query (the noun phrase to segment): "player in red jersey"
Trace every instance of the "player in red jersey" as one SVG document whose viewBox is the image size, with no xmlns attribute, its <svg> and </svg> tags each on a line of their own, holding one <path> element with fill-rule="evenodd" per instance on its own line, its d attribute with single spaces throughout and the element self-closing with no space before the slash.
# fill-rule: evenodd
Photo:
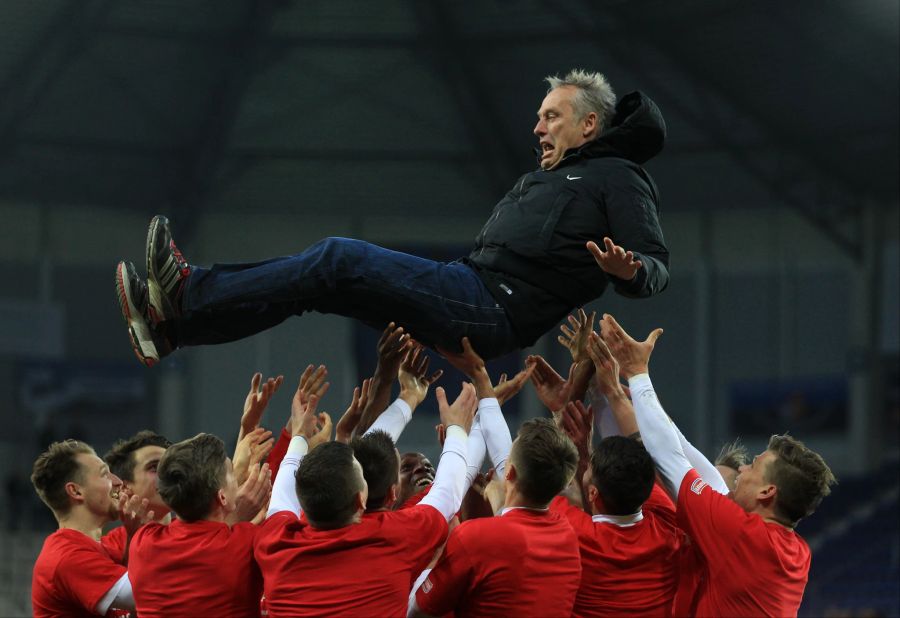
<svg viewBox="0 0 900 618">
<path fill-rule="evenodd" d="M 103 525 L 121 517 L 130 535 L 151 515 L 146 512 L 147 501 L 133 496 L 126 501 L 121 480 L 114 475 L 89 445 L 74 439 L 52 444 L 34 463 L 31 480 L 40 498 L 52 511 L 59 524 L 59 529 L 48 537 L 34 566 L 32 584 L 32 608 L 35 617 L 119 616 L 134 608 L 131 586 L 125 567 L 113 560 L 99 542 Z"/>
<path fill-rule="evenodd" d="M 641 436 L 677 506 L 678 523 L 689 536 L 702 560 L 697 566 L 704 571 L 696 605 L 696 614 L 704 616 L 792 616 L 797 614 L 807 580 L 810 563 L 810 549 L 794 528 L 801 519 L 812 514 L 835 481 L 833 474 L 820 456 L 789 435 L 773 435 L 766 450 L 740 469 L 731 498 L 711 488 L 708 479 L 701 475 L 687 459 L 676 429 L 660 405 L 648 374 L 649 359 L 661 329 L 654 330 L 643 343 L 633 340 L 610 315 L 604 315 L 602 327 L 603 337 L 628 379 Z"/>
<path fill-rule="evenodd" d="M 434 568 L 426 574 L 410 603 L 409 614 L 419 616 L 440 616 L 452 611 L 459 615 L 498 616 L 568 616 L 572 609 L 581 574 L 577 537 L 565 517 L 549 509 L 549 503 L 573 478 L 578 458 L 574 444 L 548 419 L 533 419 L 523 425 L 515 442 L 509 445 L 510 437 L 483 361 L 464 337 L 461 355 L 442 351 L 449 362 L 471 379 L 480 399 L 479 414 L 487 450 L 493 461 L 499 477 L 505 480 L 505 505 L 498 517 L 472 519 L 461 524 L 451 534 L 443 553 Z"/>
<path fill-rule="evenodd" d="M 122 480 L 123 487 L 137 497 L 148 500 L 148 508 L 153 511 L 155 519 L 158 523 L 167 524 L 171 521 L 170 509 L 163 501 L 158 493 L 156 479 L 158 462 L 167 447 L 171 445 L 170 441 L 153 431 L 143 430 L 127 439 L 116 442 L 103 458 L 110 468 L 110 472 Z M 124 526 L 119 526 L 101 538 L 101 543 L 116 562 L 123 562 L 126 548 L 127 534 Z"/>
<path fill-rule="evenodd" d="M 512 447 L 505 474 L 506 501 L 499 517 L 473 519 L 460 524 L 451 535 L 442 556 L 417 590 L 410 614 L 417 616 L 440 616 L 454 611 L 457 615 L 497 616 L 570 616 L 581 574 L 577 537 L 565 517 L 547 508 L 550 502 L 572 479 L 577 462 L 577 454 L 570 440 L 547 419 L 532 419 L 523 425 Z"/>
<path fill-rule="evenodd" d="M 269 515 L 257 536 L 255 556 L 263 574 L 269 616 L 346 615 L 401 616 L 406 610 L 411 574 L 419 564 L 427 563 L 436 548 L 446 539 L 448 519 L 458 510 L 465 476 L 467 431 L 475 411 L 475 391 L 470 385 L 464 385 L 460 398 L 448 406 L 443 389 L 436 390 L 442 421 L 449 427 L 441 461 L 430 494 L 414 508 L 362 517 L 368 498 L 368 486 L 350 445 L 329 441 L 315 428 L 312 413 L 318 398 L 312 397 L 308 409 L 295 408 L 292 423 L 293 438 L 275 481 Z M 301 505 L 305 519 L 298 518 Z"/>
<path fill-rule="evenodd" d="M 206 615 L 244 617 L 259 611 L 262 583 L 261 575 L 252 558 L 253 542 L 256 526 L 249 522 L 268 500 L 271 490 L 267 465 L 253 466 L 247 481 L 238 489 L 231 462 L 220 439 L 209 434 L 200 434 L 168 448 L 160 461 L 158 472 L 159 493 L 179 518 L 168 525 L 150 523 L 136 533 L 131 545 L 130 571 L 138 614 L 146 618 L 185 615 Z"/>
</svg>

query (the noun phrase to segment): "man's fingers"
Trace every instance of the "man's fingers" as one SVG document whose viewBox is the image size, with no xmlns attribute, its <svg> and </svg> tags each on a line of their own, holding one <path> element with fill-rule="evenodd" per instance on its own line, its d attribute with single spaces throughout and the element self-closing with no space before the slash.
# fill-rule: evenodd
<svg viewBox="0 0 900 618">
<path fill-rule="evenodd" d="M 649 343 L 654 346 L 657 340 L 664 332 L 662 328 L 658 328 L 652 331 L 644 343 Z"/>
<path fill-rule="evenodd" d="M 435 396 L 437 400 L 440 407 L 445 407 L 448 405 L 445 391 L 442 387 L 438 387 L 435 391 Z"/>
<path fill-rule="evenodd" d="M 251 384 L 250 393 L 255 393 L 258 391 L 261 379 L 262 379 L 262 374 L 258 372 L 254 373 L 251 379 Z"/>
<path fill-rule="evenodd" d="M 427 385 L 429 385 L 429 386 L 438 380 L 443 374 L 443 370 L 438 370 L 429 378 L 426 381 Z"/>
</svg>

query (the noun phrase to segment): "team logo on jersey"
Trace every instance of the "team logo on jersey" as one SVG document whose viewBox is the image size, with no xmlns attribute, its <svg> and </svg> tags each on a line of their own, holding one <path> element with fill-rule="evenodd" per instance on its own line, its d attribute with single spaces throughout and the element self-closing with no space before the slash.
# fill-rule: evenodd
<svg viewBox="0 0 900 618">
<path fill-rule="evenodd" d="M 429 578 L 426 578 L 423 583 L 421 587 L 422 591 L 426 594 L 427 594 L 432 590 L 433 586 L 433 585 Z"/>
<path fill-rule="evenodd" d="M 699 496 L 703 489 L 709 485 L 701 478 L 696 478 L 691 484 L 690 490 Z"/>
</svg>

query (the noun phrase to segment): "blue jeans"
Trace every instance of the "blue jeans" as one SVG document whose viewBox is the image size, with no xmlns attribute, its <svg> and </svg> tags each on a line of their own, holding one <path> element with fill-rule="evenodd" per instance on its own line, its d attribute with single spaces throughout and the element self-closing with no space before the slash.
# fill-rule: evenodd
<svg viewBox="0 0 900 618">
<path fill-rule="evenodd" d="M 459 350 L 461 337 L 468 336 L 476 350 L 486 359 L 495 358 L 520 347 L 504 309 L 498 304 L 474 270 L 461 262 L 441 263 L 385 249 L 362 241 L 342 238 L 326 238 L 299 254 L 250 264 L 219 264 L 209 269 L 193 267 L 182 298 L 182 316 L 174 327 L 178 346 L 187 346 L 222 343 L 241 339 L 275 326 L 290 316 L 310 311 L 348 316 L 380 330 L 393 320 L 424 345 Z"/>
</svg>

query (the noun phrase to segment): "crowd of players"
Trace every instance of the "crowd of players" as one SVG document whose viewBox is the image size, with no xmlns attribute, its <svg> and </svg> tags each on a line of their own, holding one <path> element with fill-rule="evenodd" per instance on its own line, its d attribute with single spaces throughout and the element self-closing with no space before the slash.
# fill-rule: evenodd
<svg viewBox="0 0 900 618">
<path fill-rule="evenodd" d="M 254 376 L 244 406 L 236 450 L 230 458 L 221 439 L 205 433 L 175 444 L 149 430 L 119 442 L 101 459 L 89 445 L 72 439 L 52 444 L 35 462 L 31 482 L 60 525 L 47 539 L 33 571 L 32 598 L 34 616 L 468 616 L 796 616 L 810 569 L 810 549 L 793 528 L 814 511 L 836 479 L 820 456 L 789 435 L 773 435 L 766 450 L 749 461 L 738 443 L 727 445 L 713 463 L 692 446 L 664 412 L 649 377 L 649 360 L 660 331 L 636 341 L 608 314 L 598 322 L 583 312 L 571 317 L 560 338 L 573 357 L 566 379 L 539 356 L 529 356 L 519 375 L 493 383 L 476 351 L 463 339 L 461 353 L 441 352 L 468 379 L 452 403 L 442 387 L 434 389 L 441 421 L 436 430 L 443 449 L 436 469 L 422 453 L 399 453 L 395 444 L 441 373 L 429 374 L 427 355 L 406 331 L 391 324 L 379 340 L 376 374 L 354 390 L 350 406 L 336 423 L 316 406 L 329 387 L 327 368 L 309 366 L 300 378 L 287 422 L 277 437 L 258 424 L 283 379 Z M 523 422 L 514 440 L 500 407 L 530 381 L 550 415 Z M 103 536 L 103 527 L 116 519 L 123 524 Z M 395 381 L 399 381 L 399 398 L 389 401 Z"/>
</svg>

